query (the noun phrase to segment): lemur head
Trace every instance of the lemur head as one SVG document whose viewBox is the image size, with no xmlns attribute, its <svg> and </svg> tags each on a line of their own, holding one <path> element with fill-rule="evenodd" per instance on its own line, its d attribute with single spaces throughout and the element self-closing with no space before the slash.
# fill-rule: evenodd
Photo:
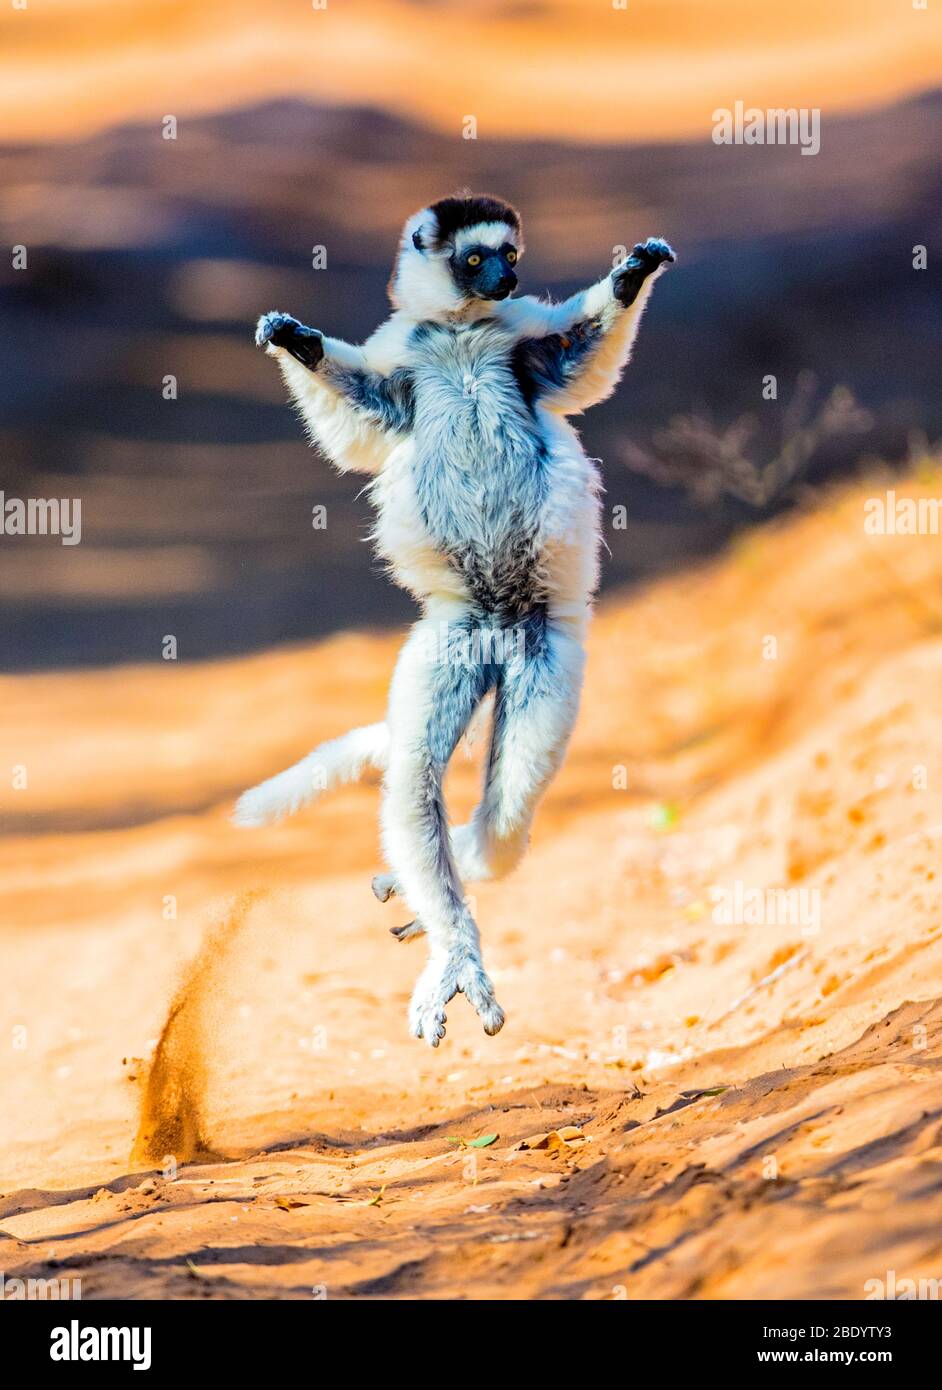
<svg viewBox="0 0 942 1390">
<path fill-rule="evenodd" d="M 474 318 L 487 315 L 493 302 L 507 298 L 517 286 L 516 265 L 524 250 L 520 217 L 510 205 L 493 197 L 468 195 L 444 198 L 415 214 L 405 223 L 389 295 L 394 306 L 421 320 L 455 316 Z"/>
</svg>

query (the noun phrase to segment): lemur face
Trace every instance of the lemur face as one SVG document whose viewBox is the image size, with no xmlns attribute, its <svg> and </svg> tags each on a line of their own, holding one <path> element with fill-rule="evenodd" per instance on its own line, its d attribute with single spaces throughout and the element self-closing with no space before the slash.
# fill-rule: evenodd
<svg viewBox="0 0 942 1390">
<path fill-rule="evenodd" d="M 457 286 L 464 297 L 488 300 L 504 300 L 517 286 L 517 276 L 513 268 L 518 258 L 517 248 L 509 237 L 509 229 L 505 227 L 498 230 L 505 238 L 498 247 L 492 247 L 481 241 L 475 241 L 460 250 L 456 249 L 451 259 L 451 272 Z"/>
<path fill-rule="evenodd" d="M 522 240 L 519 214 L 508 204 L 492 197 L 469 197 L 442 199 L 431 207 L 437 227 L 437 239 L 441 249 L 450 251 L 450 269 L 456 287 L 464 299 L 503 300 L 517 287 L 517 276 L 514 268 L 520 255 Z"/>
<path fill-rule="evenodd" d="M 459 196 L 439 200 L 411 218 L 404 229 L 399 258 L 390 288 L 394 305 L 414 313 L 416 317 L 433 318 L 473 311 L 473 305 L 506 299 L 517 287 L 516 265 L 523 252 L 522 230 L 518 214 L 508 203 L 486 196 Z"/>
</svg>

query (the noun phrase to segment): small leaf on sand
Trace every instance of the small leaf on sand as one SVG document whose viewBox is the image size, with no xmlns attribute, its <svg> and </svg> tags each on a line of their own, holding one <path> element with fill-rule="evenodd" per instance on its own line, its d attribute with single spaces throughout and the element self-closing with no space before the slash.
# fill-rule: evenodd
<svg viewBox="0 0 942 1390">
<path fill-rule="evenodd" d="M 575 1126 L 563 1126 L 558 1129 L 534 1135 L 521 1141 L 517 1147 L 522 1150 L 553 1150 L 574 1148 L 585 1142 L 587 1137 L 582 1130 Z"/>
<path fill-rule="evenodd" d="M 663 831 L 672 829 L 677 823 L 680 815 L 679 808 L 673 802 L 662 802 L 652 807 L 648 815 L 648 822 L 653 829 Z"/>
<path fill-rule="evenodd" d="M 368 1206 L 378 1206 L 382 1201 L 386 1188 L 386 1184 L 383 1184 L 381 1188 L 366 1204 Z"/>
<path fill-rule="evenodd" d="M 492 1133 L 468 1140 L 460 1136 L 446 1136 L 446 1142 L 453 1145 L 458 1148 L 465 1148 L 469 1147 L 480 1148 L 484 1148 L 489 1146 L 495 1142 L 500 1136 L 496 1133 Z"/>
<path fill-rule="evenodd" d="M 276 1205 L 283 1210 L 288 1211 L 300 1207 L 310 1204 L 305 1202 L 291 1197 L 283 1196 L 276 1196 L 274 1199 Z"/>
<path fill-rule="evenodd" d="M 186 1263 L 188 1270 L 189 1277 L 196 1279 L 203 1279 L 208 1278 L 197 1267 L 191 1259 L 187 1258 Z"/>
</svg>

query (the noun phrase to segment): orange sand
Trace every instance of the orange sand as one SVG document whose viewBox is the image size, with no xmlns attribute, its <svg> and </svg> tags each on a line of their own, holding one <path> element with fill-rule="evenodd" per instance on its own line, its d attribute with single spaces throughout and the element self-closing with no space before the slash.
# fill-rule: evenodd
<svg viewBox="0 0 942 1390">
<path fill-rule="evenodd" d="M 447 1040 L 435 1054 L 407 1036 L 404 1012 L 423 946 L 396 944 L 385 929 L 407 919 L 403 906 L 375 902 L 368 881 L 378 866 L 375 786 L 348 788 L 279 828 L 240 833 L 225 820 L 233 793 L 346 727 L 379 717 L 397 641 L 361 635 L 232 662 L 2 679 L 4 765 L 25 764 L 29 789 L 0 793 L 13 830 L 0 848 L 5 900 L 0 931 L 0 1108 L 0 1265 L 8 1277 L 62 1273 L 83 1278 L 83 1296 L 244 1297 L 863 1297 L 867 1279 L 942 1276 L 942 929 L 936 860 L 942 829 L 938 712 L 942 705 L 942 538 L 865 537 L 862 502 L 880 483 L 827 499 L 820 510 L 756 532 L 714 566 L 604 606 L 593 629 L 586 700 L 568 763 L 538 817 L 531 855 L 512 880 L 476 890 L 485 951 L 509 1024 L 489 1040 L 462 998 L 450 1007 Z M 129 1161 L 141 1114 L 188 1077 L 194 1136 L 211 1156 L 148 1176 Z M 717 923 L 710 889 L 740 885 L 813 890 L 821 925 Z M 199 943 L 241 893 L 261 888 L 219 963 Z M 173 999 L 200 1022 L 158 1054 L 164 1082 L 144 1083 Z M 449 793 L 458 815 L 472 805 L 477 770 L 459 754 Z M 568 1124 L 587 1136 L 570 1147 L 519 1151 L 518 1141 Z M 908 490 L 938 495 L 942 479 L 930 474 Z M 453 1141 L 498 1135 L 480 1150 Z"/>
</svg>

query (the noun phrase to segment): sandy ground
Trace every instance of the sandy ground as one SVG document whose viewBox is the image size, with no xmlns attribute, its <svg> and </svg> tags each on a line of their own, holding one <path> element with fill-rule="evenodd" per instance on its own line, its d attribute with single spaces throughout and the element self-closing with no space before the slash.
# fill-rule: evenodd
<svg viewBox="0 0 942 1390">
<path fill-rule="evenodd" d="M 397 641 L 362 635 L 233 662 L 2 679 L 3 764 L 26 767 L 27 786 L 0 790 L 9 832 L 0 849 L 4 897 L 0 935 L 0 1266 L 7 1275 L 81 1277 L 83 1297 L 864 1298 L 870 1280 L 942 1277 L 942 929 L 937 862 L 942 826 L 938 712 L 942 704 L 942 538 L 866 537 L 862 498 L 883 491 L 881 480 L 751 537 L 715 566 L 602 608 L 594 626 L 584 707 L 568 763 L 538 816 L 530 857 L 511 880 L 474 890 L 487 959 L 509 1022 L 488 1040 L 463 998 L 450 1006 L 447 1039 L 436 1053 L 408 1037 L 404 1012 L 424 948 L 388 936 L 407 909 L 374 901 L 368 882 L 378 867 L 375 785 L 345 789 L 280 827 L 246 833 L 226 822 L 233 795 L 344 728 L 380 717 Z M 473 805 L 480 749 L 458 757 L 448 788 L 456 815 Z M 908 492 L 938 494 L 940 478 L 927 472 Z M 145 1158 L 167 1141 L 177 1157 Z"/>
</svg>

